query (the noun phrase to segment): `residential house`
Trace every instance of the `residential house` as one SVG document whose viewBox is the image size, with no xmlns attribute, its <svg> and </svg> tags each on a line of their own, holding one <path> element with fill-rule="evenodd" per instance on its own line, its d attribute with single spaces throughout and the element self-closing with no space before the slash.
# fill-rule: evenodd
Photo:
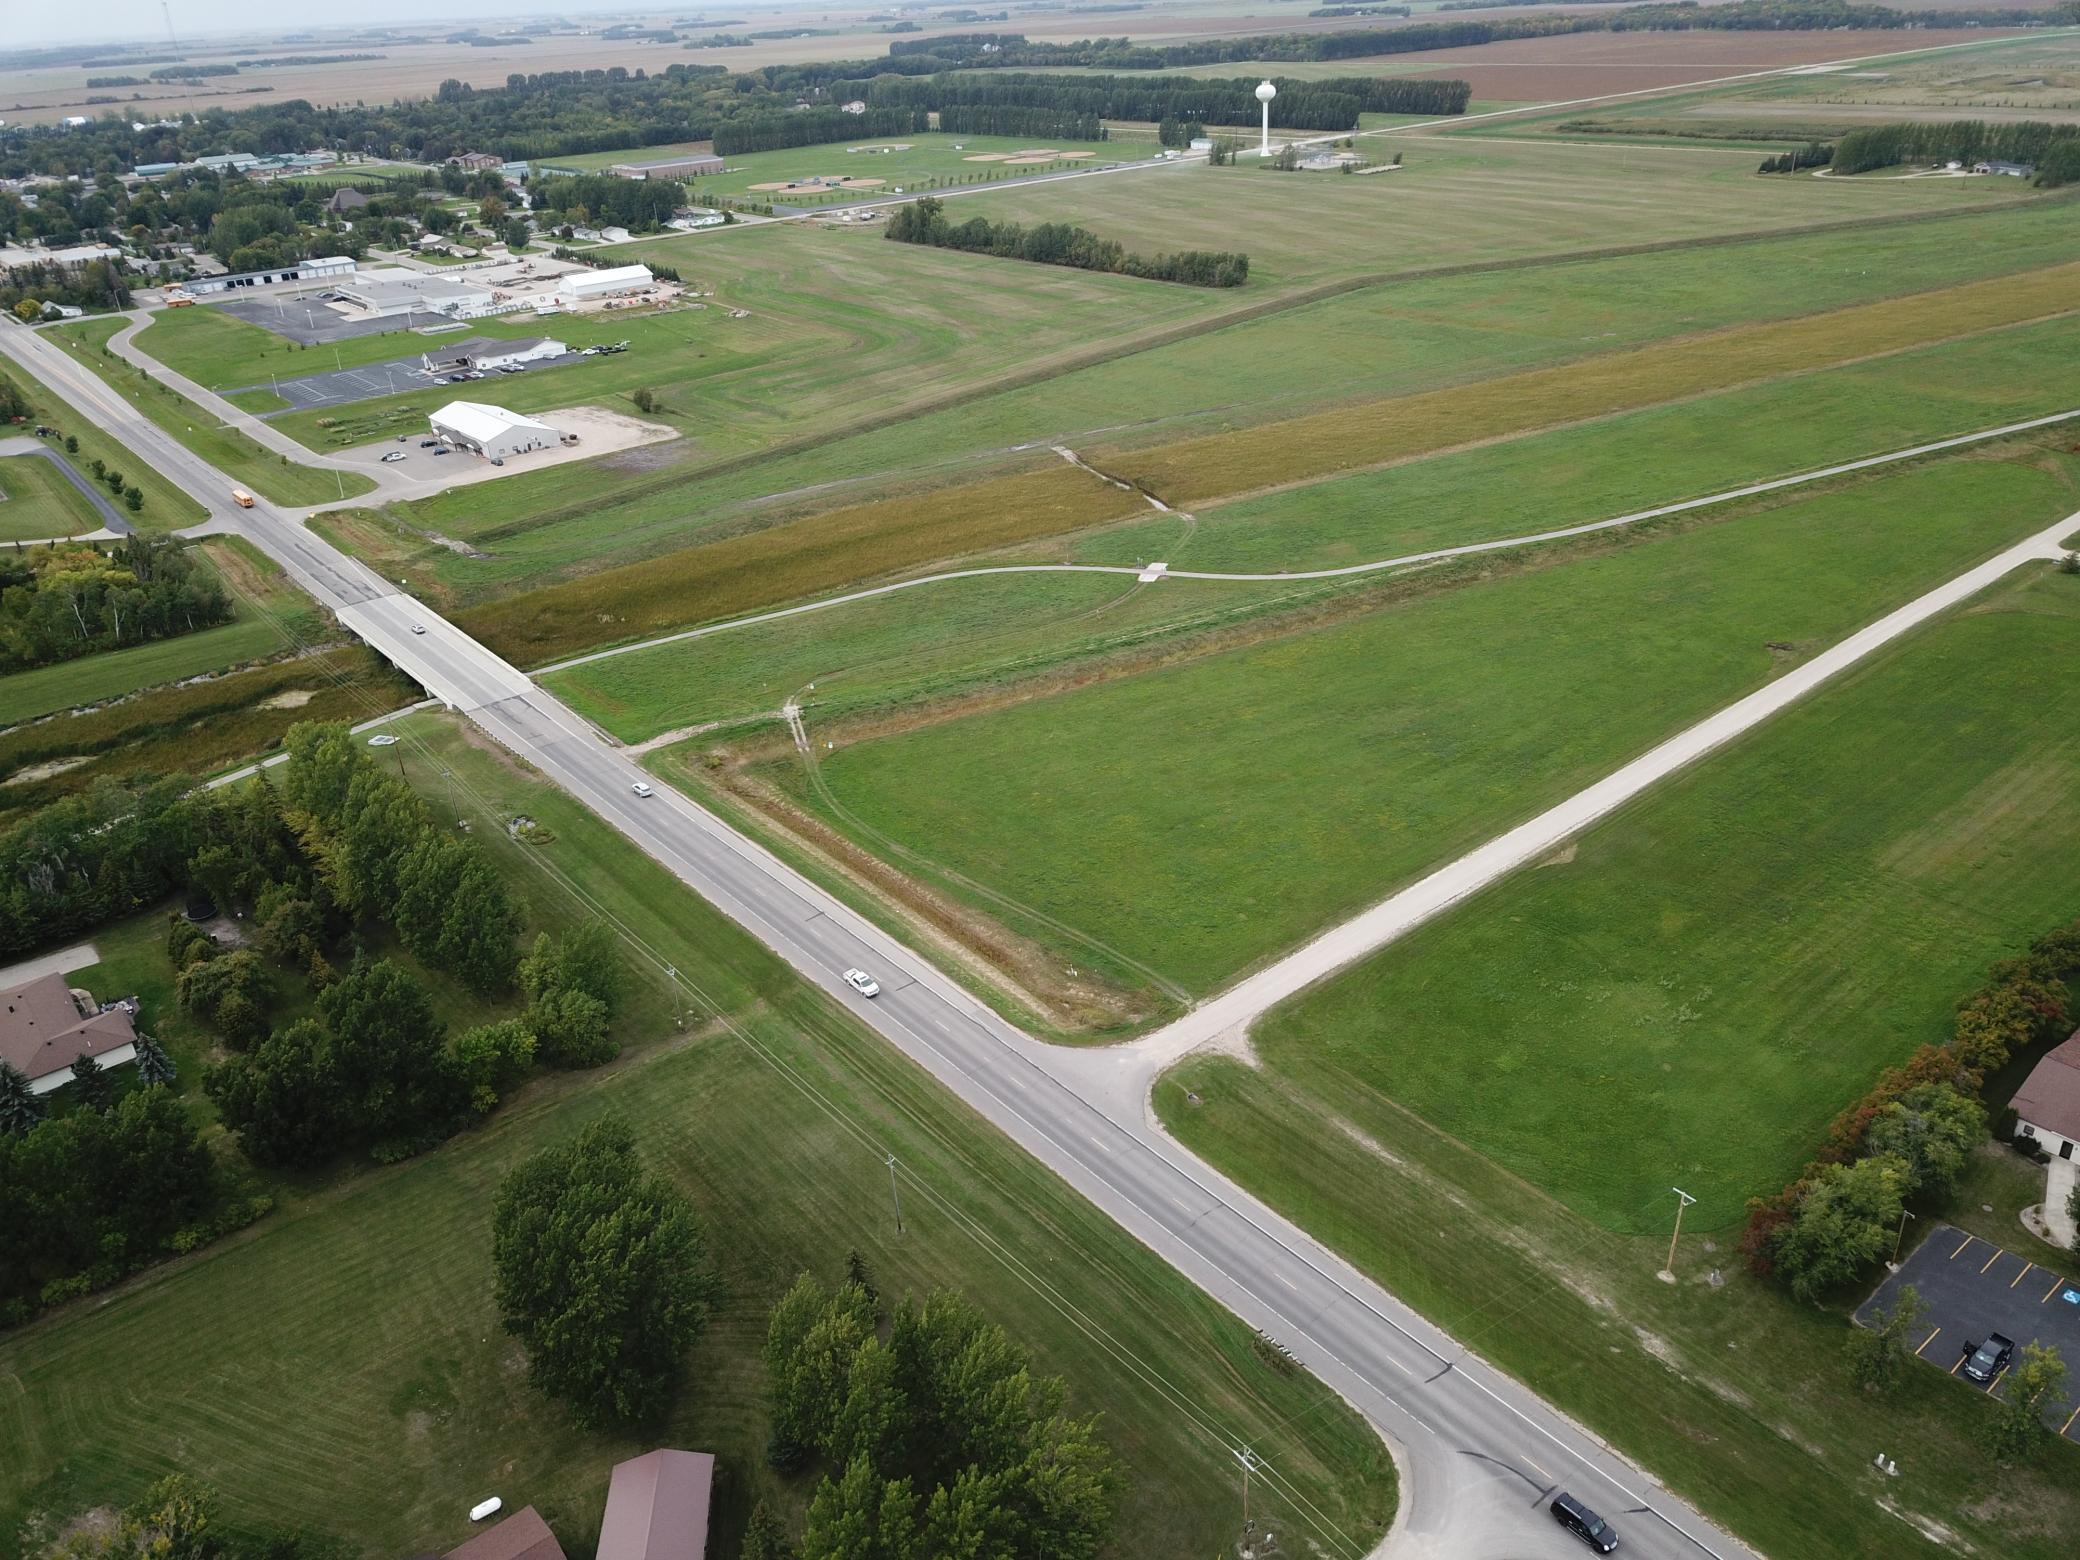
<svg viewBox="0 0 2080 1560">
<path fill-rule="evenodd" d="M 33 1093 L 46 1094 L 70 1082 L 72 1065 L 84 1054 L 104 1068 L 135 1061 L 136 1036 L 132 1020 L 134 1001 L 100 1004 L 84 990 L 69 987 L 63 975 L 50 973 L 0 991 L 0 1059 L 26 1077 Z"/>
</svg>

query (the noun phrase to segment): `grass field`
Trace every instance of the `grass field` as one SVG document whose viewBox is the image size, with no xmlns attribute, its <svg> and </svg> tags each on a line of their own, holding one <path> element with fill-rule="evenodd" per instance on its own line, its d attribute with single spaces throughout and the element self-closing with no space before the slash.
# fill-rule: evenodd
<svg viewBox="0 0 2080 1560">
<path fill-rule="evenodd" d="M 99 529 L 104 523 L 99 511 L 84 498 L 56 465 L 40 456 L 26 455 L 0 457 L 0 542 L 41 539 L 72 535 Z"/>
<path fill-rule="evenodd" d="M 1526 871 L 1265 1019 L 1254 1032 L 1263 1071 L 1218 1060 L 1189 1061 L 1158 1088 L 1159 1110 L 1176 1132 L 1469 1343 L 1614 1438 L 1774 1556 L 1919 1554 L 1922 1542 L 1879 1502 L 1948 1537 L 1942 1551 L 2055 1556 L 2080 1522 L 2080 1447 L 1996 1474 L 1973 1439 L 1983 1407 L 1934 1371 L 1913 1370 L 1898 1397 L 1851 1414 L 1838 1315 L 1796 1305 L 1744 1276 L 1724 1231 L 1744 1199 L 1797 1172 L 1829 1118 L 1886 1064 L 1948 1033 L 1950 1013 L 1992 961 L 2072 915 L 2080 834 L 2065 802 L 2080 779 L 2080 696 L 2058 687 L 2018 702 L 2014 687 L 2080 647 L 2080 581 L 2036 567 L 1939 622 L 1589 833 L 1554 862 Z M 2041 1194 L 2042 1178 L 1990 1146 L 1959 1204 L 1988 1237 L 2070 1272 L 2057 1253 L 2029 1244 L 2013 1214 Z M 1673 1289 L 1649 1277 L 1665 1256 L 1672 1181 L 1696 1192 Z M 1866 1466 L 1876 1433 L 1913 1479 L 1885 1491 Z M 1463 1205 L 1447 1232 L 1429 1212 L 1445 1198 Z"/>
<path fill-rule="evenodd" d="M 0 372 L 20 387 L 32 407 L 28 427 L 40 424 L 56 428 L 61 436 L 53 442 L 61 449 L 67 436 L 78 440 L 79 449 L 66 457 L 91 477 L 91 460 L 101 458 L 107 466 L 125 472 L 129 483 L 139 486 L 145 495 L 144 508 L 131 519 L 141 529 L 171 529 L 208 518 L 205 511 L 153 469 L 144 464 L 15 361 L 9 360 Z"/>
<path fill-rule="evenodd" d="M 312 603 L 241 539 L 223 537 L 201 544 L 202 552 L 232 591 L 235 617 L 229 623 L 163 640 L 0 677 L 0 727 L 56 712 L 94 704 L 271 656 L 295 644 L 328 638 Z"/>
<path fill-rule="evenodd" d="M 119 317 L 65 327 L 48 334 L 114 389 L 130 397 L 151 420 L 198 455 L 272 503 L 303 506 L 371 491 L 374 483 L 357 473 L 342 474 L 291 463 L 286 457 L 272 455 L 244 433 L 221 424 L 173 389 L 148 377 L 129 362 L 106 350 L 106 341 L 128 323 Z"/>
<path fill-rule="evenodd" d="M 551 925 L 601 915 L 642 930 L 647 954 L 675 965 L 736 1028 L 717 1030 L 704 1002 L 683 1034 L 651 958 L 640 959 L 624 1061 L 604 1072 L 538 1081 L 477 1132 L 414 1162 L 295 1193 L 262 1225 L 108 1299 L 0 1341 L 0 1367 L 17 1386 L 0 1405 L 11 1456 L 0 1468 L 0 1530 L 10 1535 L 31 1511 L 121 1499 L 174 1463 L 217 1485 L 234 1519 L 284 1521 L 343 1538 L 352 1553 L 393 1556 L 464 1536 L 462 1491 L 498 1487 L 512 1507 L 535 1502 L 576 1548 L 595 1531 L 609 1464 L 656 1441 L 715 1450 L 725 1465 L 714 1541 L 725 1554 L 755 1497 L 797 1512 L 808 1491 L 767 1472 L 760 1344 L 768 1307 L 799 1270 L 840 1273 L 848 1248 L 862 1251 L 885 1295 L 958 1286 L 1069 1381 L 1076 1411 L 1097 1410 L 1130 1475 L 1112 1554 L 1210 1552 L 1231 1537 L 1240 1512 L 1227 1438 L 1249 1439 L 1325 1520 L 1311 1527 L 1286 1491 L 1256 1487 L 1254 1514 L 1352 1560 L 1370 1546 L 1393 1508 L 1392 1476 L 1377 1442 L 1322 1386 L 1261 1359 L 1248 1332 L 821 999 L 585 811 L 431 720 L 407 762 L 416 777 L 450 766 L 478 833 Z M 487 1210 L 498 1179 L 517 1159 L 611 1109 L 634 1120 L 647 1156 L 699 1204 L 722 1265 L 726 1298 L 692 1360 L 680 1409 L 652 1438 L 581 1434 L 530 1389 L 490 1307 Z M 892 1151 L 903 1168 L 906 1234 L 893 1231 L 883 1158 Z M 498 821 L 522 811 L 548 828 L 550 844 L 515 845 Z M 200 1361 L 209 1371 L 209 1411 L 194 1399 Z"/>
<path fill-rule="evenodd" d="M 1051 918 L 1188 990 L 1203 991 L 1571 791 L 1657 739 L 2075 503 L 2071 479 L 2019 463 L 1955 460 L 1570 562 L 1498 573 L 1477 588 L 1443 590 L 1307 633 L 854 744 L 841 726 L 811 732 L 840 742 L 819 768 L 838 822 L 857 838 L 869 830 Z M 793 790 L 803 785 L 791 762 L 772 772 Z"/>
</svg>

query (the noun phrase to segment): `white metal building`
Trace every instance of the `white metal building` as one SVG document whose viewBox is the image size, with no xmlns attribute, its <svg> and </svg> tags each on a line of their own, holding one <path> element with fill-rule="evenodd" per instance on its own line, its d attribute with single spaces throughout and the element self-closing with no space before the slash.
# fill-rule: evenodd
<svg viewBox="0 0 2080 1560">
<path fill-rule="evenodd" d="M 653 285 L 653 277 L 647 265 L 637 264 L 600 270 L 582 270 L 570 273 L 559 280 L 557 294 L 560 301 L 567 304 L 610 297 L 642 290 Z"/>
<path fill-rule="evenodd" d="M 530 337 L 511 339 L 473 337 L 423 354 L 423 363 L 429 372 L 446 373 L 462 370 L 490 371 L 563 357 L 569 350 L 567 343 L 551 338 Z"/>
<path fill-rule="evenodd" d="M 393 266 L 365 269 L 337 289 L 340 301 L 369 315 L 386 317 L 417 312 L 438 313 L 461 319 L 493 311 L 493 290 L 473 282 Z"/>
<path fill-rule="evenodd" d="M 447 442 L 495 460 L 560 443 L 566 437 L 553 426 L 495 405 L 455 400 L 429 415 L 431 433 Z"/>
<path fill-rule="evenodd" d="M 302 282 L 327 279 L 350 278 L 356 273 L 356 262 L 349 256 L 333 256 L 295 262 L 272 270 L 192 277 L 182 286 L 190 296 L 202 296 L 239 288 L 286 282 Z"/>
</svg>

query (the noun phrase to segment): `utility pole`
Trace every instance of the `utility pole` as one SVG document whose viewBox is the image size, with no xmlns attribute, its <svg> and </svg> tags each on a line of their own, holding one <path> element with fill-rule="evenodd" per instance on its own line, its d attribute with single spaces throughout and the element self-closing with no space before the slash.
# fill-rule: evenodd
<svg viewBox="0 0 2080 1560">
<path fill-rule="evenodd" d="M 1664 1267 L 1656 1276 L 1664 1282 L 1671 1283 L 1676 1281 L 1673 1264 L 1684 1209 L 1697 1200 L 1679 1188 L 1672 1188 L 1679 1200 L 1674 1229 L 1672 1233 L 1667 1262 Z"/>
<path fill-rule="evenodd" d="M 666 971 L 671 990 L 673 1001 L 675 1028 L 684 1029 L 683 1006 L 678 979 L 678 972 L 675 965 L 668 965 Z"/>
<path fill-rule="evenodd" d="M 1267 1560 L 1278 1553 L 1276 1534 L 1269 1532 L 1257 1535 L 1255 1522 L 1249 1513 L 1250 1475 L 1264 1464 L 1249 1446 L 1241 1446 L 1235 1454 L 1242 1471 L 1243 1531 L 1235 1550 L 1240 1560 Z"/>
<path fill-rule="evenodd" d="M 899 1187 L 897 1177 L 897 1157 L 891 1153 L 887 1158 L 886 1163 L 890 1173 L 892 1197 L 894 1204 L 896 1227 L 899 1234 L 905 1233 L 901 1210 Z"/>
<path fill-rule="evenodd" d="M 1895 1249 L 1889 1267 L 1896 1271 L 1898 1266 L 1898 1259 L 1903 1240 L 1904 1230 L 1906 1222 L 1914 1216 L 1910 1211 L 1903 1209 L 1901 1219 L 1895 1241 Z"/>
</svg>

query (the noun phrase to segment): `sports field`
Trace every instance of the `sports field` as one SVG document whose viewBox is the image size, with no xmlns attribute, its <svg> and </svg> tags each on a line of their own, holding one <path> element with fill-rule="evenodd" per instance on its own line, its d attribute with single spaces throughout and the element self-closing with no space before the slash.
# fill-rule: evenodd
<svg viewBox="0 0 2080 1560">
<path fill-rule="evenodd" d="M 1112 1555 L 1212 1551 L 1240 1524 L 1228 1441 L 1246 1438 L 1274 1459 L 1281 1483 L 1253 1488 L 1253 1511 L 1332 1555 L 1358 1560 L 1385 1527 L 1395 1495 L 1383 1448 L 1322 1386 L 1260 1358 L 1247 1330 L 957 1106 L 574 803 L 483 752 L 446 723 L 425 720 L 403 752 L 415 778 L 452 768 L 455 788 L 434 780 L 437 807 L 453 794 L 545 926 L 600 916 L 640 931 L 623 1060 L 604 1071 L 538 1080 L 480 1129 L 412 1162 L 283 1186 L 279 1211 L 244 1234 L 116 1293 L 0 1340 L 10 1455 L 0 1466 L 0 1525 L 12 1534 L 31 1513 L 122 1501 L 173 1463 L 218 1487 L 233 1519 L 287 1523 L 372 1557 L 458 1542 L 468 1527 L 456 1491 L 499 1488 L 513 1507 L 533 1501 L 562 1532 L 595 1532 L 610 1464 L 658 1441 L 712 1449 L 732 1472 L 719 1500 L 714 1541 L 727 1553 L 756 1498 L 796 1515 L 809 1491 L 768 1472 L 761 1344 L 769 1306 L 803 1268 L 834 1277 L 856 1247 L 886 1296 L 957 1286 L 1069 1382 L 1072 1412 L 1103 1411 L 1103 1432 L 1129 1473 Z M 499 1177 L 521 1157 L 611 1110 L 633 1119 L 647 1158 L 685 1188 L 706 1220 L 726 1290 L 671 1422 L 637 1436 L 582 1434 L 532 1389 L 491 1308 L 487 1211 Z M 659 970 L 669 961 L 702 993 L 683 1032 Z M 894 1231 L 884 1156 L 903 1166 L 905 1233 Z M 545 826 L 544 844 L 516 845 L 499 825 L 518 812 Z M 207 1411 L 196 1403 L 198 1361 L 208 1361 Z"/>
<path fill-rule="evenodd" d="M 911 858 L 987 885 L 1011 903 L 1076 928 L 1084 944 L 1199 993 L 1565 795 L 1654 741 L 2076 503 L 2070 478 L 2027 462 L 1962 459 L 1768 507 L 1752 516 L 1416 598 L 1348 622 L 960 718 L 902 724 L 822 753 L 814 788 L 787 758 L 767 778 L 856 837 L 888 836 Z"/>
</svg>

